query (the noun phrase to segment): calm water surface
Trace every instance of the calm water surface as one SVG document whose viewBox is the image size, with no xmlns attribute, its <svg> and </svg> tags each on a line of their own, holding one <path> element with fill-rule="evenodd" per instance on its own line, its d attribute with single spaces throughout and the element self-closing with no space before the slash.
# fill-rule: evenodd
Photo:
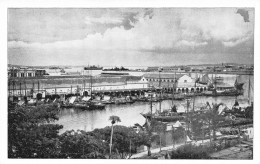
<svg viewBox="0 0 260 164">
<path fill-rule="evenodd" d="M 120 117 L 122 122 L 118 123 L 120 125 L 131 126 L 137 123 L 141 124 L 141 125 L 145 123 L 145 119 L 143 117 L 140 113 L 146 113 L 150 111 L 150 102 L 136 102 L 133 104 L 117 105 L 111 104 L 113 105 L 107 105 L 105 109 L 103 110 L 88 111 L 84 111 L 79 109 L 62 109 L 59 114 L 59 119 L 56 123 L 63 125 L 65 127 L 59 132 L 62 133 L 68 130 L 80 130 L 91 131 L 97 128 L 102 128 L 106 126 L 110 126 L 110 121 L 108 120 L 111 115 L 116 115 Z M 248 94 L 250 93 L 251 100 L 253 99 L 253 95 L 254 89 L 253 90 L 254 82 L 253 76 L 250 76 L 250 86 L 249 83 L 249 75 L 243 75 L 239 77 L 239 81 L 245 83 L 243 89 L 244 87 L 244 95 L 237 98 L 241 107 L 248 105 Z M 227 107 L 231 108 L 235 101 L 235 97 L 208 97 L 203 96 L 195 98 L 195 108 L 198 108 L 206 104 L 207 100 L 210 103 L 220 103 L 220 102 L 224 103 Z M 179 111 L 183 111 L 187 109 L 186 101 L 173 101 Z M 164 100 L 161 105 L 161 110 L 169 109 L 172 105 L 172 100 Z M 234 82 L 237 77 L 234 75 L 223 75 L 225 82 L 229 82 L 234 84 Z M 153 103 L 153 112 L 159 109 L 159 103 Z M 193 100 L 190 101 L 193 102 Z"/>
<path fill-rule="evenodd" d="M 91 131 L 97 128 L 102 128 L 106 126 L 110 126 L 110 121 L 108 120 L 111 115 L 115 115 L 120 117 L 121 121 L 119 125 L 131 126 L 137 123 L 141 124 L 141 125 L 145 123 L 145 118 L 139 113 L 146 113 L 150 111 L 150 102 L 136 102 L 133 104 L 117 105 L 111 104 L 113 105 L 107 105 L 104 110 L 84 111 L 80 109 L 62 109 L 59 114 L 59 119 L 56 123 L 60 124 L 64 126 L 60 133 L 62 133 L 68 130 L 80 130 Z M 227 105 L 227 107 L 231 108 L 235 101 L 235 97 L 219 97 L 215 98 L 211 97 L 207 97 L 201 96 L 203 97 L 195 97 L 195 108 L 205 105 L 207 101 L 211 103 L 219 103 L 221 102 Z M 173 103 L 176 105 L 179 111 L 183 111 L 187 109 L 186 101 L 174 101 Z M 161 105 L 161 110 L 169 109 L 172 105 L 172 100 L 164 100 Z M 241 106 L 246 106 L 248 103 L 246 99 L 240 99 L 239 97 L 239 102 Z M 153 112 L 159 109 L 159 103 L 153 103 Z"/>
</svg>

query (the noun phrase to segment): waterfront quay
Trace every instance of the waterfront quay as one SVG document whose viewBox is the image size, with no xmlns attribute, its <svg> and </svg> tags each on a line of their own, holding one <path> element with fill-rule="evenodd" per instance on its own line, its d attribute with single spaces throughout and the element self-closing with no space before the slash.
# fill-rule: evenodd
<svg viewBox="0 0 260 164">
<path fill-rule="evenodd" d="M 253 82 L 253 76 L 249 75 L 223 74 L 188 73 L 178 72 L 141 72 L 143 73 L 138 72 L 138 76 L 134 74 L 120 75 L 115 71 L 117 73 L 101 74 L 93 76 L 88 75 L 66 76 L 46 76 L 24 77 L 8 77 L 8 96 L 16 99 L 20 99 L 25 97 L 32 98 L 43 98 L 57 95 L 64 96 L 80 95 L 85 96 L 90 95 L 90 93 L 98 95 L 102 94 L 105 95 L 112 95 L 116 96 L 123 95 L 144 95 L 144 92 L 161 90 L 168 93 L 183 93 L 204 92 L 209 89 L 209 84 L 213 82 L 215 77 L 223 77 L 223 82 L 219 87 L 224 85 L 224 87 L 234 87 L 235 82 L 246 83 L 243 87 L 244 89 L 248 88 L 248 77 L 252 78 L 251 83 Z M 195 83 L 197 79 L 201 80 L 195 84 Z"/>
<path fill-rule="evenodd" d="M 142 81 L 142 77 L 129 76 L 125 77 L 103 77 L 81 76 L 56 76 L 54 77 L 43 77 L 21 78 L 9 78 L 8 85 L 9 97 L 24 97 L 24 96 L 28 97 L 32 97 L 36 98 L 37 96 L 43 98 L 53 95 L 80 95 L 89 96 L 91 91 L 93 95 L 101 93 L 106 94 L 117 93 L 117 94 L 130 92 L 139 93 L 145 91 L 151 90 L 148 83 L 144 81 Z"/>
</svg>

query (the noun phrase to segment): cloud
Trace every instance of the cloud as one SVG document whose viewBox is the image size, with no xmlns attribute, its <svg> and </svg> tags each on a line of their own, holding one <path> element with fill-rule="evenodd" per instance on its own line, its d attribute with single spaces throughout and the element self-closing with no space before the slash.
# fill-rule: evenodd
<svg viewBox="0 0 260 164">
<path fill-rule="evenodd" d="M 245 22 L 249 22 L 250 21 L 249 18 L 249 14 L 247 10 L 243 9 L 238 9 L 237 12 L 239 14 L 243 17 Z"/>
<path fill-rule="evenodd" d="M 248 10 L 249 18 L 249 23 L 238 13 L 236 8 L 218 8 L 196 9 L 177 9 L 164 9 L 136 10 L 130 14 L 116 14 L 112 17 L 108 14 L 103 14 L 98 17 L 92 17 L 88 16 L 84 18 L 84 23 L 88 25 L 103 24 L 117 24 L 119 25 L 109 27 L 103 32 L 98 32 L 85 35 L 87 37 L 72 40 L 58 41 L 45 43 L 35 42 L 31 43 L 20 41 L 8 41 L 8 49 L 22 48 L 27 49 L 34 49 L 34 53 L 38 51 L 47 50 L 47 52 L 59 52 L 65 51 L 83 53 L 91 52 L 94 56 L 96 53 L 100 55 L 100 51 L 105 52 L 102 56 L 108 56 L 114 54 L 125 56 L 125 52 L 131 51 L 136 52 L 147 52 L 166 53 L 173 54 L 177 52 L 181 52 L 188 53 L 192 52 L 209 53 L 218 53 L 222 52 L 229 53 L 235 53 L 240 52 L 253 54 L 253 46 L 249 46 L 245 50 L 242 45 L 253 45 L 254 29 L 254 10 Z"/>
<path fill-rule="evenodd" d="M 103 33 L 88 34 L 86 38 L 78 40 L 61 41 L 43 44 L 35 43 L 30 44 L 19 42 L 10 42 L 10 47 L 19 46 L 25 47 L 50 48 L 66 48 L 64 47 L 91 49 L 127 49 L 132 50 L 162 48 L 177 48 L 202 46 L 206 46 L 210 40 L 214 40 L 222 42 L 224 46 L 234 46 L 241 42 L 243 42 L 253 35 L 253 25 L 249 23 L 245 23 L 242 17 L 235 13 L 235 9 L 219 9 L 180 9 L 174 10 L 164 9 L 166 10 L 157 9 L 141 12 L 134 16 L 135 22 L 131 22 L 133 28 L 126 30 L 123 26 L 110 28 Z M 98 18 L 85 17 L 85 24 L 93 24 L 97 23 L 106 24 L 112 23 L 113 24 L 121 23 L 125 19 L 122 17 L 112 17 L 104 15 Z"/>
<path fill-rule="evenodd" d="M 119 24 L 123 22 L 124 18 L 125 17 L 113 17 L 105 15 L 102 16 L 98 18 L 88 17 L 90 16 L 85 17 L 85 23 L 89 25 L 98 23 L 103 24 Z"/>
</svg>

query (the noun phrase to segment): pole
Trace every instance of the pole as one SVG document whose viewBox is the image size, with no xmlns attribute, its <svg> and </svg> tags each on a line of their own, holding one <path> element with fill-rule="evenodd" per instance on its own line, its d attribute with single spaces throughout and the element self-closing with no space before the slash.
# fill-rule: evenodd
<svg viewBox="0 0 260 164">
<path fill-rule="evenodd" d="M 194 113 L 195 103 L 195 97 L 196 85 L 196 80 L 195 83 L 195 88 L 193 98 L 193 111 Z"/>
<path fill-rule="evenodd" d="M 31 95 L 32 93 L 32 97 L 33 99 L 34 87 L 34 80 L 33 82 L 32 91 Z"/>
<path fill-rule="evenodd" d="M 112 144 L 113 130 L 113 125 L 112 123 L 111 131 L 111 135 L 110 142 L 109 147 L 110 145 L 110 153 L 109 158 L 111 158 L 112 150 Z"/>
<path fill-rule="evenodd" d="M 174 83 L 173 85 L 172 98 L 172 105 L 173 107 L 174 95 Z"/>
<path fill-rule="evenodd" d="M 90 96 L 92 99 L 92 71 L 90 71 Z"/>
<path fill-rule="evenodd" d="M 248 90 L 248 102 L 250 106 L 251 101 L 250 103 L 251 99 L 250 101 L 250 74 L 249 77 L 249 82 L 248 87 L 249 85 Z"/>
<path fill-rule="evenodd" d="M 22 95 L 21 86 L 21 81 L 20 84 L 20 95 Z"/>
<path fill-rule="evenodd" d="M 150 94 L 150 104 L 151 116 L 151 122 L 152 120 L 152 94 Z"/>
<path fill-rule="evenodd" d="M 26 87 L 26 81 L 24 79 L 25 89 L 25 98 L 27 96 L 26 93 L 27 88 Z"/>
<path fill-rule="evenodd" d="M 38 94 L 39 92 L 40 88 L 40 84 L 38 79 Z"/>
<path fill-rule="evenodd" d="M 189 132 L 189 123 L 190 119 L 189 112 L 189 100 L 187 98 L 187 112 L 188 124 L 188 128 L 187 128 Z"/>
<path fill-rule="evenodd" d="M 13 102 L 14 100 L 14 89 L 15 81 L 12 81 L 13 87 L 13 96 L 12 94 L 13 98 Z"/>
<path fill-rule="evenodd" d="M 160 91 L 159 104 L 159 110 L 161 114 L 161 96 L 162 92 L 161 87 L 161 76 L 160 75 L 161 69 L 159 66 L 159 87 Z"/>
<path fill-rule="evenodd" d="M 129 153 L 130 153 L 129 157 L 130 155 L 131 157 L 131 138 L 130 140 L 130 149 L 129 147 L 130 151 Z"/>
</svg>

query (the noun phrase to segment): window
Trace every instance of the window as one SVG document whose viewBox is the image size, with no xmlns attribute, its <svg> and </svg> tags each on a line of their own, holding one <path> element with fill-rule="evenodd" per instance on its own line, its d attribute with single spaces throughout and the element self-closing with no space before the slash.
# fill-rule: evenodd
<svg viewBox="0 0 260 164">
<path fill-rule="evenodd" d="M 187 83 L 187 80 L 184 80 L 184 83 Z"/>
<path fill-rule="evenodd" d="M 21 73 L 21 77 L 24 77 L 24 73 Z"/>
<path fill-rule="evenodd" d="M 28 73 L 28 77 L 31 77 L 32 75 L 32 73 Z"/>
</svg>

